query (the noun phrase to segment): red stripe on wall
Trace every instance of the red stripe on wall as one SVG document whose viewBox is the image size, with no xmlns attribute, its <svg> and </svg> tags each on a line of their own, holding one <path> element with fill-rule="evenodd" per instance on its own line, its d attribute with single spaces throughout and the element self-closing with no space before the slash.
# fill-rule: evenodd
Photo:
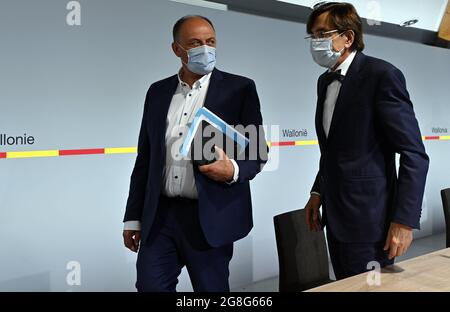
<svg viewBox="0 0 450 312">
<path fill-rule="evenodd" d="M 60 150 L 59 153 L 60 156 L 64 156 L 81 155 L 103 154 L 104 154 L 105 150 L 106 149 L 102 148 L 100 149 L 87 149 L 69 150 Z"/>
<path fill-rule="evenodd" d="M 272 142 L 272 144 L 270 145 L 275 146 L 295 146 L 296 142 L 294 141 L 290 142 Z"/>
<path fill-rule="evenodd" d="M 425 140 L 440 140 L 440 137 L 438 136 L 427 136 L 426 135 Z"/>
<path fill-rule="evenodd" d="M 0 160 L 2 158 L 6 158 L 7 157 L 7 153 L 5 152 L 0 152 Z"/>
</svg>

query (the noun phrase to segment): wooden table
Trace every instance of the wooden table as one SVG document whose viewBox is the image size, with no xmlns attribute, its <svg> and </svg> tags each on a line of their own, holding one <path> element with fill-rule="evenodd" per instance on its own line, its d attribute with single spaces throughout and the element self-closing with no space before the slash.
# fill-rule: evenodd
<svg viewBox="0 0 450 312">
<path fill-rule="evenodd" d="M 381 270 L 381 281 L 380 286 L 370 286 L 367 281 L 368 273 L 365 273 L 309 290 L 307 292 L 420 292 L 437 292 L 450 291 L 450 248 L 449 248 L 404 261 Z"/>
</svg>

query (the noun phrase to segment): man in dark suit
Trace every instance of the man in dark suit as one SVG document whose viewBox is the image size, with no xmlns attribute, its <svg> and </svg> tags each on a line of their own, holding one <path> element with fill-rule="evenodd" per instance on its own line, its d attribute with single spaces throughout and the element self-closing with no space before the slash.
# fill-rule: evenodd
<svg viewBox="0 0 450 312">
<path fill-rule="evenodd" d="M 259 137 L 250 137 L 249 149 L 257 149 L 257 153 L 247 153 L 258 157 L 239 159 L 229 159 L 222 149 L 217 149 L 218 160 L 211 164 L 200 166 L 193 165 L 191 160 L 180 157 L 180 146 L 198 109 L 204 106 L 231 125 L 261 129 L 262 119 L 259 100 L 254 82 L 247 78 L 215 70 L 215 59 L 216 37 L 213 25 L 207 18 L 199 16 L 185 16 L 174 25 L 172 50 L 183 64 L 178 74 L 155 83 L 149 88 L 146 98 L 138 146 L 138 153 L 132 176 L 124 220 L 125 224 L 123 234 L 125 246 L 138 254 L 136 288 L 140 291 L 175 291 L 181 269 L 186 266 L 195 291 L 229 291 L 229 265 L 233 252 L 233 243 L 247 235 L 253 226 L 249 181 L 259 173 L 267 159 L 267 147 L 262 130 Z"/>
<path fill-rule="evenodd" d="M 306 209 L 306 221 L 311 230 L 319 230 L 326 224 L 329 250 L 336 277 L 340 279 L 364 272 L 377 266 L 376 261 L 382 267 L 393 263 L 395 257 L 404 254 L 412 242 L 412 230 L 420 227 L 421 208 L 429 160 L 424 148 L 420 131 L 406 87 L 405 79 L 400 70 L 387 62 L 362 54 L 364 47 L 361 20 L 353 6 L 346 3 L 327 3 L 313 10 L 308 22 L 307 29 L 311 39 L 311 52 L 316 63 L 329 69 L 318 79 L 318 97 L 316 117 L 316 128 L 321 151 L 320 166 Z M 400 154 L 400 168 L 397 176 L 395 161 L 395 153 Z M 323 219 L 318 210 L 323 205 Z"/>
</svg>

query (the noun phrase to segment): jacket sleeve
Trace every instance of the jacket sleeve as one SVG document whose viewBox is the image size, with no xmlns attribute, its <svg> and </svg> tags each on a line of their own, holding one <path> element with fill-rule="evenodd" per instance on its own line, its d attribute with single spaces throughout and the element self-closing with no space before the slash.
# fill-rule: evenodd
<svg viewBox="0 0 450 312">
<path fill-rule="evenodd" d="M 262 124 L 262 116 L 260 110 L 260 103 L 255 84 L 252 80 L 246 87 L 244 103 L 241 114 L 241 122 L 244 127 L 252 126 L 256 127 L 256 137 L 250 137 L 250 142 L 247 149 L 245 160 L 235 160 L 239 167 L 239 172 L 238 183 L 243 183 L 253 179 L 262 169 L 268 159 L 268 148 Z"/>
<path fill-rule="evenodd" d="M 382 77 L 377 91 L 376 110 L 379 122 L 386 139 L 393 150 L 400 155 L 400 164 L 397 182 L 397 191 L 395 195 L 393 216 L 391 221 L 405 225 L 416 229 L 420 228 L 421 209 L 429 163 L 429 158 L 426 154 L 418 123 L 416 119 L 406 86 L 406 81 L 401 71 L 394 67 L 385 72 Z"/>
<path fill-rule="evenodd" d="M 318 172 L 316 176 L 315 180 L 310 193 L 315 193 L 320 194 L 320 172 Z"/>
<path fill-rule="evenodd" d="M 319 170 L 316 176 L 312 187 L 310 193 L 315 193 L 320 195 L 321 190 L 320 187 L 320 172 Z M 319 99 L 320 95 L 320 88 L 322 81 L 323 77 L 326 73 L 326 72 L 320 76 L 317 83 L 317 96 Z M 319 109 L 318 107 L 317 109 Z"/>
<path fill-rule="evenodd" d="M 146 128 L 146 122 L 148 114 L 149 98 L 150 98 L 151 88 L 150 88 L 145 99 L 144 110 L 139 135 L 137 156 L 130 180 L 129 194 L 126 206 L 126 210 L 123 222 L 130 221 L 140 221 L 145 199 L 145 192 L 148 176 L 150 157 L 150 145 L 148 135 Z"/>
</svg>

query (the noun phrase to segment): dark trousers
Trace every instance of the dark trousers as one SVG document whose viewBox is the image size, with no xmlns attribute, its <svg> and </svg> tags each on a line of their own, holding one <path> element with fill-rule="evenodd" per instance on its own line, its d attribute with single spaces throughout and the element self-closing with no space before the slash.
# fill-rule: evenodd
<svg viewBox="0 0 450 312">
<path fill-rule="evenodd" d="M 343 279 L 369 271 L 373 269 L 373 267 L 368 268 L 368 264 L 373 261 L 379 262 L 381 268 L 394 263 L 394 259 L 390 260 L 388 258 L 388 252 L 383 250 L 385 242 L 369 243 L 347 243 L 339 242 L 332 233 L 332 232 L 328 227 L 327 232 L 327 237 L 328 247 L 333 268 L 337 280 Z"/>
<path fill-rule="evenodd" d="M 229 292 L 229 263 L 233 254 L 233 244 L 215 248 L 209 246 L 202 231 L 199 220 L 197 201 L 179 198 L 170 198 L 161 196 L 156 217 L 146 244 L 140 246 L 137 262 L 137 278 L 136 287 L 139 292 L 175 292 L 179 276 L 183 267 L 186 265 L 194 291 L 207 292 L 211 291 L 218 292 Z"/>
</svg>

